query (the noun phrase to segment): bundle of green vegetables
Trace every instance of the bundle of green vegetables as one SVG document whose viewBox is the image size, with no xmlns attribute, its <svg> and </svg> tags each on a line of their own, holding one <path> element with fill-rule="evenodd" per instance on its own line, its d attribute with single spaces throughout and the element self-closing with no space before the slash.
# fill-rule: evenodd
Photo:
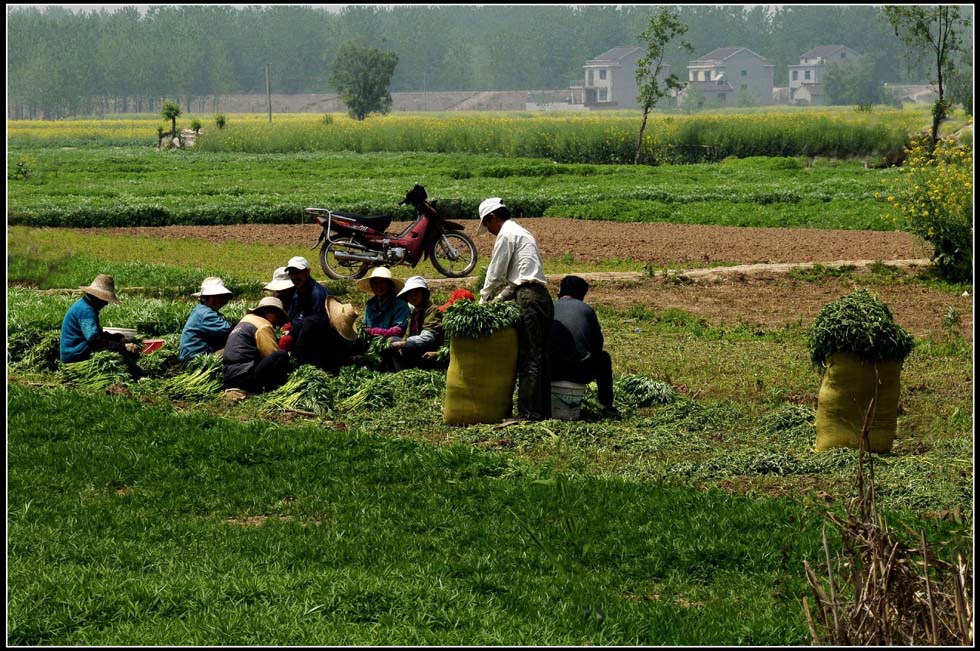
<svg viewBox="0 0 980 651">
<path fill-rule="evenodd" d="M 131 377 L 125 362 L 118 353 L 110 351 L 95 352 L 89 359 L 83 361 L 67 363 L 59 363 L 60 371 L 66 382 L 80 388 L 101 391 L 114 384 L 124 384 L 131 381 Z"/>
<path fill-rule="evenodd" d="M 392 383 L 401 383 L 396 374 L 379 374 L 369 377 L 357 391 L 342 400 L 337 404 L 337 408 L 343 412 L 348 412 L 366 408 L 381 410 L 392 406 L 395 401 L 395 391 Z"/>
<path fill-rule="evenodd" d="M 482 303 L 466 300 L 455 302 L 446 309 L 443 318 L 443 325 L 446 337 L 466 337 L 479 338 L 489 336 L 503 328 L 516 326 L 520 319 L 520 311 L 518 305 L 512 301 L 505 301 Z"/>
<path fill-rule="evenodd" d="M 152 354 L 140 356 L 139 367 L 151 377 L 156 378 L 172 376 L 184 370 L 179 360 L 180 334 L 167 334 L 160 337 L 164 343 L 160 349 Z"/>
<path fill-rule="evenodd" d="M 865 289 L 861 289 L 825 305 L 818 314 L 808 334 L 808 341 L 813 365 L 822 373 L 829 355 L 840 352 L 854 353 L 867 362 L 888 361 L 903 362 L 913 349 L 914 343 L 911 335 L 895 323 L 892 313 L 884 303 Z"/>
<path fill-rule="evenodd" d="M 677 391 L 671 386 L 663 382 L 653 380 L 645 376 L 636 374 L 631 374 L 622 377 L 616 383 L 615 392 L 617 397 L 623 402 L 634 408 L 647 407 L 656 404 L 668 404 L 677 399 Z"/>
<path fill-rule="evenodd" d="M 161 387 L 171 399 L 196 400 L 207 400 L 222 390 L 223 382 L 223 358 L 214 354 L 207 354 L 194 357 L 187 364 L 187 370 L 164 381 Z"/>
<path fill-rule="evenodd" d="M 380 368 L 383 360 L 383 353 L 390 345 L 389 340 L 385 337 L 379 337 L 368 334 L 362 329 L 358 334 L 361 346 L 367 345 L 367 350 L 361 356 L 363 364 L 369 369 L 376 370 Z"/>
<path fill-rule="evenodd" d="M 8 362 L 18 369 L 29 371 L 48 371 L 56 369 L 60 356 L 60 329 L 49 329 L 43 330 L 29 329 L 22 332 L 11 335 L 8 341 Z"/>
<path fill-rule="evenodd" d="M 262 413 L 280 413 L 291 410 L 307 411 L 320 415 L 326 415 L 333 406 L 334 398 L 333 378 L 326 372 L 312 365 L 301 365 L 291 373 L 286 383 L 280 387 L 263 395 Z"/>
</svg>

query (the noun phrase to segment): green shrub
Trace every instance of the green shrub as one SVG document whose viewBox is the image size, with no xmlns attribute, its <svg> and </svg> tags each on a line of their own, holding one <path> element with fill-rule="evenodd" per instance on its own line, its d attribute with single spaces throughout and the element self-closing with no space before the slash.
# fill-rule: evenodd
<svg viewBox="0 0 980 651">
<path fill-rule="evenodd" d="M 932 259 L 936 264 L 941 277 L 951 282 L 968 282 L 972 279 L 973 215 L 973 145 L 961 145 L 950 139 L 940 140 L 933 151 L 929 151 L 928 138 L 922 137 L 913 141 L 908 151 L 908 157 L 887 199 L 899 213 L 897 220 L 904 228 L 928 241 L 934 248 Z"/>
</svg>

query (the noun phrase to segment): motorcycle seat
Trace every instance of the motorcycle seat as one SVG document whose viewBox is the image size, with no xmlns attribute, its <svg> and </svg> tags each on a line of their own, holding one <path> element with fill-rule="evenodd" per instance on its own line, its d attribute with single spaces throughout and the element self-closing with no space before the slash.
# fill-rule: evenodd
<svg viewBox="0 0 980 651">
<path fill-rule="evenodd" d="M 393 216 L 389 214 L 374 215 L 372 216 L 337 211 L 333 211 L 332 215 L 354 220 L 360 223 L 375 229 L 383 231 L 389 226 L 392 220 Z"/>
</svg>

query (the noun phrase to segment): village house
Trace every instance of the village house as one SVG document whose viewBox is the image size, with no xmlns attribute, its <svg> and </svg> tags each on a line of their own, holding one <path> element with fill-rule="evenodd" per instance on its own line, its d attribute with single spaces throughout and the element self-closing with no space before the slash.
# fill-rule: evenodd
<svg viewBox="0 0 980 651">
<path fill-rule="evenodd" d="M 859 56 L 857 52 L 843 45 L 819 46 L 809 50 L 801 55 L 799 65 L 788 65 L 789 91 L 789 100 L 791 104 L 825 105 L 826 101 L 824 90 L 824 80 L 828 63 L 847 63 L 857 60 Z"/>
<path fill-rule="evenodd" d="M 637 62 L 645 53 L 644 49 L 637 46 L 619 46 L 611 49 L 584 63 L 584 84 L 569 87 L 571 105 L 581 104 L 590 109 L 625 109 L 638 108 L 639 88 L 636 81 Z M 658 79 L 664 80 L 670 75 L 670 64 L 663 64 Z"/>
<path fill-rule="evenodd" d="M 683 92 L 684 97 L 693 91 L 699 95 L 698 107 L 726 107 L 774 104 L 773 85 L 775 65 L 769 63 L 764 57 L 744 47 L 727 47 L 716 49 L 688 64 L 687 86 Z"/>
</svg>

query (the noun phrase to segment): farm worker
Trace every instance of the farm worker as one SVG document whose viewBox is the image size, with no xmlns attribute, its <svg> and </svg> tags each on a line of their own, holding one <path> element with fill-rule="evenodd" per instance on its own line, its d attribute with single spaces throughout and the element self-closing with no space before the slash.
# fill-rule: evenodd
<svg viewBox="0 0 980 651">
<path fill-rule="evenodd" d="M 333 296 L 328 296 L 325 302 L 325 308 L 328 315 L 328 327 L 325 333 L 325 339 L 321 348 L 322 356 L 315 362 L 318 367 L 334 375 L 338 375 L 341 367 L 352 362 L 352 355 L 357 337 L 355 325 L 360 315 L 351 303 L 343 304 Z"/>
<path fill-rule="evenodd" d="M 219 313 L 232 297 L 232 292 L 226 288 L 221 277 L 207 277 L 202 283 L 200 291 L 192 294 L 200 300 L 192 311 L 182 331 L 179 349 L 179 361 L 186 363 L 196 356 L 221 351 L 233 326 Z"/>
<path fill-rule="evenodd" d="M 365 332 L 374 337 L 383 337 L 395 341 L 402 338 L 407 329 L 410 316 L 410 309 L 408 303 L 396 295 L 405 287 L 405 281 L 394 277 L 388 267 L 375 267 L 369 276 L 357 282 L 356 286 L 359 290 L 372 293 L 373 297 L 366 302 L 363 324 Z"/>
<path fill-rule="evenodd" d="M 604 339 L 597 316 L 593 308 L 583 301 L 590 285 L 580 276 L 569 275 L 564 277 L 560 283 L 558 299 L 554 302 L 554 318 L 549 339 L 549 359 L 552 381 L 568 381 L 583 384 L 596 381 L 599 401 L 607 410 L 613 410 L 613 385 L 611 356 L 603 349 Z"/>
<path fill-rule="evenodd" d="M 136 362 L 140 349 L 135 343 L 124 343 L 122 334 L 105 332 L 100 324 L 100 312 L 108 303 L 121 304 L 114 291 L 114 278 L 110 275 L 98 274 L 91 285 L 78 288 L 84 293 L 68 310 L 62 322 L 60 340 L 60 358 L 62 362 L 69 363 L 87 360 L 96 352 L 107 350 L 119 353 L 125 362 L 131 376 L 136 380 L 145 375 Z"/>
<path fill-rule="evenodd" d="M 278 267 L 275 270 L 271 281 L 264 286 L 265 290 L 270 291 L 272 296 L 280 299 L 287 313 L 290 311 L 292 299 L 295 290 L 295 286 L 290 276 L 285 267 Z M 290 334 L 292 323 L 286 323 L 279 329 L 285 333 L 279 340 L 280 348 L 284 350 L 291 350 L 295 338 Z"/>
<path fill-rule="evenodd" d="M 223 353 L 224 385 L 225 389 L 237 389 L 251 393 L 258 393 L 279 387 L 287 381 L 292 365 L 288 353 L 279 349 L 274 330 L 275 326 L 284 324 L 288 317 L 279 299 L 274 297 L 264 297 L 255 308 L 250 309 L 239 323 L 235 325 L 228 337 Z"/>
<path fill-rule="evenodd" d="M 426 368 L 436 368 L 435 355 L 443 341 L 442 313 L 436 305 L 432 304 L 430 291 L 427 281 L 421 276 L 411 276 L 397 296 L 407 301 L 412 308 L 408 328 L 404 338 L 392 342 L 388 353 L 396 369 L 419 367 Z"/>
<path fill-rule="evenodd" d="M 543 420 L 551 417 L 550 377 L 546 342 L 550 332 L 554 314 L 554 306 L 549 292 L 539 249 L 533 235 L 511 219 L 510 211 L 498 196 L 484 200 L 479 207 L 480 224 L 477 235 L 488 231 L 496 237 L 483 288 L 480 290 L 481 302 L 515 299 L 520 309 L 520 322 L 518 326 L 518 388 L 517 415 L 519 420 Z"/>
<path fill-rule="evenodd" d="M 300 364 L 312 364 L 319 365 L 328 352 L 324 349 L 327 344 L 329 327 L 325 304 L 326 299 L 329 295 L 329 291 L 312 277 L 308 262 L 304 257 L 296 256 L 288 261 L 285 270 L 294 286 L 293 293 L 287 309 L 289 328 L 287 328 L 288 336 L 285 346 Z"/>
</svg>

